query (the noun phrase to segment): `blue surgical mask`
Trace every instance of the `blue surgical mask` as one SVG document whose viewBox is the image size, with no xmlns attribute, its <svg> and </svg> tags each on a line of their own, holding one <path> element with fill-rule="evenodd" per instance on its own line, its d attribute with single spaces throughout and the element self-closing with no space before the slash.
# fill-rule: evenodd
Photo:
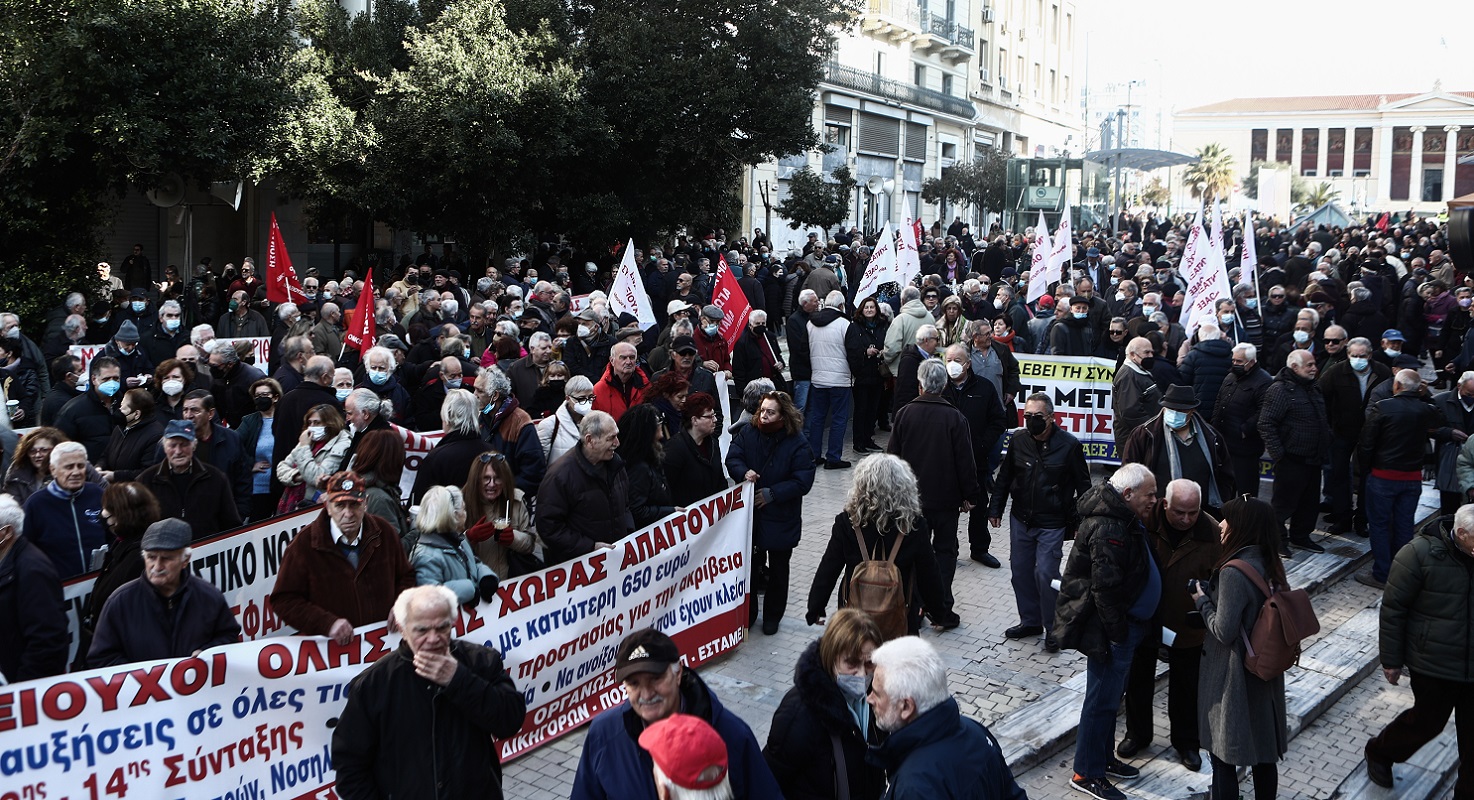
<svg viewBox="0 0 1474 800">
<path fill-rule="evenodd" d="M 1154 305 L 1143 305 L 1142 310 L 1143 316 L 1149 317 L 1153 314 L 1159 309 Z"/>
<path fill-rule="evenodd" d="M 388 382 L 390 373 L 382 370 L 368 370 L 368 376 L 373 383 L 377 385 L 382 385 Z"/>
<path fill-rule="evenodd" d="M 451 379 L 447 378 L 445 382 L 447 389 L 459 389 L 462 385 L 462 378 L 457 378 Z"/>
<path fill-rule="evenodd" d="M 719 329 L 719 325 L 704 325 L 703 330 L 707 336 L 717 336 Z"/>
<path fill-rule="evenodd" d="M 470 360 L 471 356 L 471 352 L 470 348 L 463 348 L 462 356 L 463 360 Z"/>
<path fill-rule="evenodd" d="M 1073 318 L 1078 319 L 1086 319 L 1088 316 L 1088 312 L 1072 312 Z"/>
<path fill-rule="evenodd" d="M 168 319 L 164 321 L 164 329 L 168 332 L 173 332 L 178 330 L 180 326 L 180 320 L 176 319 Z"/>
<path fill-rule="evenodd" d="M 1220 319 L 1221 323 L 1226 326 L 1234 323 L 1235 319 L 1235 315 L 1231 313 L 1221 314 Z"/>
<path fill-rule="evenodd" d="M 1358 372 L 1366 371 L 1368 364 L 1368 358 L 1364 357 L 1348 357 L 1348 362 L 1352 369 Z"/>
<path fill-rule="evenodd" d="M 1258 298 L 1247 298 L 1245 301 L 1245 305 L 1248 309 L 1253 310 L 1257 309 L 1258 303 Z"/>
<path fill-rule="evenodd" d="M 1309 341 L 1310 337 L 1309 332 L 1300 330 L 1297 330 L 1292 333 L 1292 337 L 1296 343 L 1303 344 Z"/>
<path fill-rule="evenodd" d="M 493 412 L 494 408 L 494 404 L 488 401 L 484 406 L 481 412 L 484 415 L 489 415 Z"/>
<path fill-rule="evenodd" d="M 99 392 L 105 396 L 110 397 L 114 396 L 122 384 L 116 379 L 110 379 L 100 383 L 97 387 Z"/>
<path fill-rule="evenodd" d="M 340 389 L 337 389 L 335 393 L 337 398 L 340 402 L 346 401 L 351 392 L 351 389 L 344 388 Z"/>
<path fill-rule="evenodd" d="M 1400 357 L 1402 353 L 1398 350 L 1388 349 L 1384 349 L 1384 352 L 1389 359 L 1395 360 Z"/>
<path fill-rule="evenodd" d="M 131 309 L 135 312 L 143 312 L 146 308 L 147 305 L 145 301 L 132 301 L 130 305 Z"/>
<path fill-rule="evenodd" d="M 1165 426 L 1173 430 L 1181 428 L 1186 424 L 1188 416 L 1188 412 L 1172 409 L 1163 409 L 1163 419 Z"/>
</svg>

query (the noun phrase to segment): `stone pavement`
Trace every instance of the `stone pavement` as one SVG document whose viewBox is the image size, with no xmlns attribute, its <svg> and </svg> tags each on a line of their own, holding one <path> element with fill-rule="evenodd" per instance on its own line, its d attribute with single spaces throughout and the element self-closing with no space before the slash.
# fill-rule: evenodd
<svg viewBox="0 0 1474 800">
<path fill-rule="evenodd" d="M 1084 670 L 1084 658 L 1077 653 L 1044 654 L 1038 640 L 1008 641 L 1001 632 L 1017 622 L 1008 569 L 1007 533 L 995 536 L 992 551 L 1005 565 L 996 571 L 970 561 L 960 562 L 953 587 L 963 626 L 942 634 L 927 630 L 922 635 L 936 645 L 948 662 L 950 683 L 965 713 L 990 726 Z M 792 669 L 800 653 L 822 630 L 804 624 L 809 583 L 830 536 L 835 515 L 843 508 L 851 470 L 820 470 L 804 505 L 804 534 L 793 558 L 789 609 L 778 634 L 765 637 L 757 627 L 735 652 L 703 667 L 699 672 L 727 707 L 751 725 L 759 743 L 765 743 L 772 715 L 791 682 Z M 1388 686 L 1378 671 L 1361 681 L 1293 741 L 1280 769 L 1280 797 L 1328 798 L 1359 763 L 1362 744 L 1412 701 L 1409 688 Z M 568 798 L 583 739 L 582 729 L 509 764 L 505 770 L 505 796 L 525 800 Z M 1349 580 L 1341 580 L 1315 599 L 1325 634 L 1377 600 L 1377 592 Z M 1079 797 L 1068 785 L 1072 745 L 1017 776 L 1031 798 Z M 1189 780 L 1184 772 L 1182 791 L 1171 796 L 1186 798 L 1207 788 L 1207 780 Z M 1157 695 L 1159 729 L 1165 725 L 1165 689 Z M 1151 756 L 1166 746 L 1162 730 Z M 836 608 L 831 594 L 828 610 Z"/>
</svg>

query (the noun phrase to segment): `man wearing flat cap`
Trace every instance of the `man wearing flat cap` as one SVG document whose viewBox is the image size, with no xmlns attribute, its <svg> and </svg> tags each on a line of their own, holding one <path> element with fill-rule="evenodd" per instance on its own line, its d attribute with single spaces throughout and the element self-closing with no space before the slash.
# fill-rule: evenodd
<svg viewBox="0 0 1474 800">
<path fill-rule="evenodd" d="M 737 800 L 764 800 L 783 796 L 748 725 L 724 707 L 698 675 L 681 664 L 682 655 L 672 638 L 652 627 L 633 632 L 619 644 L 615 662 L 615 680 L 622 684 L 629 699 L 601 714 L 591 723 L 576 774 L 570 800 L 659 800 L 668 796 L 657 789 L 643 734 L 679 712 L 699 718 L 713 728 L 725 744 L 732 794 Z"/>
<path fill-rule="evenodd" d="M 341 645 L 349 643 L 354 628 L 387 619 L 395 599 L 405 590 L 415 586 L 415 577 L 393 525 L 383 518 L 365 513 L 365 483 L 355 472 L 342 471 L 328 478 L 325 508 L 315 520 L 299 533 L 285 549 L 270 602 L 281 619 L 301 634 L 329 636 Z"/>
<path fill-rule="evenodd" d="M 197 457 L 197 433 L 194 420 L 181 419 L 168 421 L 160 442 L 164 460 L 140 472 L 137 480 L 152 492 L 159 502 L 162 512 L 186 521 L 199 539 L 241 526 L 242 520 L 230 477 L 221 470 Z"/>
<path fill-rule="evenodd" d="M 86 660 L 92 668 L 144 661 L 193 656 L 206 649 L 239 641 L 240 627 L 220 589 L 188 571 L 193 533 L 187 522 L 168 517 L 149 526 L 140 541 L 144 562 L 144 575 L 121 586 L 102 608 Z"/>
</svg>

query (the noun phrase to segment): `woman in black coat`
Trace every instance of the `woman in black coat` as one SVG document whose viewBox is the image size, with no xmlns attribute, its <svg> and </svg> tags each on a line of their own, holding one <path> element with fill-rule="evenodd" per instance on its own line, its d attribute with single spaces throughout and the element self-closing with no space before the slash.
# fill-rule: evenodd
<svg viewBox="0 0 1474 800">
<path fill-rule="evenodd" d="M 155 413 L 155 402 L 149 390 L 138 388 L 127 391 L 119 403 L 118 412 L 122 418 L 122 424 L 114 427 L 99 465 L 109 482 L 133 481 L 143 471 L 157 462 L 160 443 L 165 426 Z"/>
<path fill-rule="evenodd" d="M 866 681 L 874 672 L 869 656 L 882 642 L 882 635 L 869 615 L 853 609 L 836 612 L 826 626 L 822 637 L 808 646 L 796 664 L 793 687 L 786 693 L 774 715 L 763 754 L 787 800 L 828 800 L 841 796 L 839 774 L 843 771 L 851 800 L 878 800 L 887 786 L 883 769 L 866 761 L 867 748 L 878 743 L 877 728 L 865 698 Z M 839 741 L 837 764 L 834 739 Z"/>
<path fill-rule="evenodd" d="M 642 528 L 676 511 L 661 461 L 664 432 L 658 410 L 648 403 L 642 403 L 628 410 L 619 420 L 619 455 L 624 461 L 629 486 L 628 503 L 636 528 Z"/>
<path fill-rule="evenodd" d="M 877 300 L 872 296 L 861 301 L 846 335 L 859 340 L 856 347 L 847 346 L 847 350 L 864 354 L 852 363 L 854 411 L 852 418 L 852 437 L 856 453 L 883 449 L 872 440 L 879 417 L 885 381 L 882 353 L 889 322 L 880 312 Z"/>
<path fill-rule="evenodd" d="M 921 513 L 916 475 L 902 458 L 887 453 L 867 457 L 856 466 L 845 508 L 836 515 L 829 542 L 816 573 L 809 594 L 807 620 L 810 625 L 824 621 L 828 599 L 840 580 L 838 607 L 845 608 L 852 571 L 863 560 L 886 560 L 900 535 L 904 534 L 894 560 L 905 587 L 905 596 L 912 600 L 906 620 L 911 635 L 919 633 L 923 607 L 934 625 L 944 630 L 956 627 L 961 621 L 951 608 L 950 595 L 940 573 L 930 542 L 930 531 Z M 862 552 L 854 529 L 857 524 L 866 546 Z"/>
<path fill-rule="evenodd" d="M 161 518 L 160 506 L 154 495 L 140 483 L 128 481 L 111 484 L 103 495 L 102 514 L 112 536 L 103 564 L 80 616 L 79 627 L 79 641 L 74 669 L 84 669 L 96 623 L 106 602 L 119 587 L 143 575 L 144 562 L 140 543 L 146 529 Z"/>
<path fill-rule="evenodd" d="M 720 447 L 717 433 L 718 423 L 715 398 L 704 392 L 689 394 L 683 407 L 683 429 L 672 439 L 665 443 L 663 465 L 672 503 L 684 508 L 729 487 L 723 469 Z"/>
</svg>

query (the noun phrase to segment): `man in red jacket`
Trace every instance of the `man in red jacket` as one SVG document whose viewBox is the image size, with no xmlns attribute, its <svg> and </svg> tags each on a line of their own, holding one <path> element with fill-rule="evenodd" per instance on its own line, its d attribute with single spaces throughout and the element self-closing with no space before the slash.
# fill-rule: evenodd
<svg viewBox="0 0 1474 800">
<path fill-rule="evenodd" d="M 364 511 L 365 482 L 355 473 L 347 471 L 334 474 L 328 481 L 326 506 L 323 512 L 289 544 L 282 556 L 280 570 L 270 599 L 278 617 L 304 635 L 327 635 L 340 644 L 348 644 L 354 628 L 387 618 L 398 594 L 416 585 L 415 575 L 406 558 L 401 542 L 390 523 Z"/>
<path fill-rule="evenodd" d="M 611 414 L 616 423 L 627 409 L 642 402 L 644 391 L 650 381 L 638 364 L 638 352 L 635 346 L 626 342 L 618 342 L 610 349 L 610 362 L 604 374 L 594 387 L 593 409 Z"/>
</svg>

